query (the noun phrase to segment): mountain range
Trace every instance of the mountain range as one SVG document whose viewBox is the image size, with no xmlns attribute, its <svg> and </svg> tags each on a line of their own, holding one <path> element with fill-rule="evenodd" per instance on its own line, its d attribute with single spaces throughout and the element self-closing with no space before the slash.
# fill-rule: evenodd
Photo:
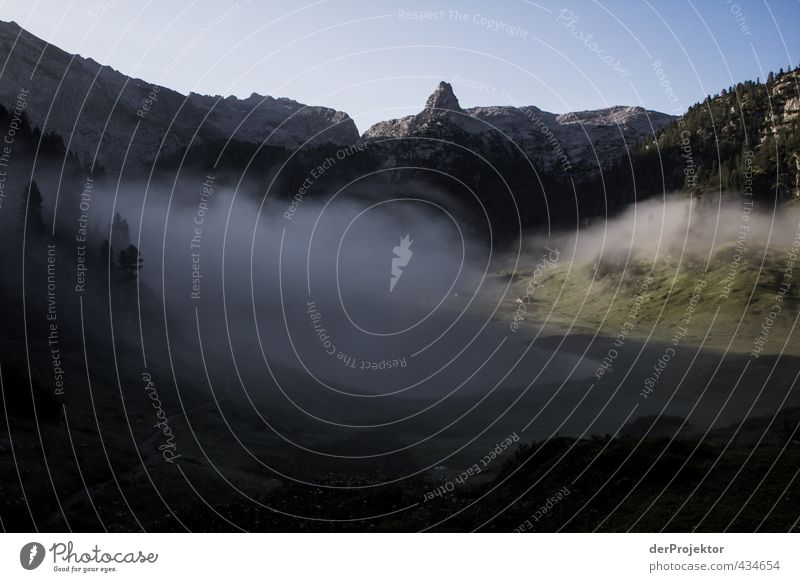
<svg viewBox="0 0 800 582">
<path fill-rule="evenodd" d="M 185 95 L 153 82 L 132 78 L 90 59 L 68 53 L 29 33 L 14 22 L 0 22 L 0 60 L 3 64 L 0 103 L 11 105 L 22 88 L 30 91 L 26 112 L 33 125 L 61 135 L 69 149 L 84 161 L 95 161 L 113 173 L 120 170 L 147 171 L 157 155 L 168 158 L 192 143 L 201 144 L 222 140 L 287 148 L 311 148 L 324 144 L 349 145 L 390 139 L 432 137 L 459 142 L 478 149 L 516 149 L 545 170 L 604 167 L 624 153 L 625 148 L 644 139 L 669 123 L 674 117 L 638 107 L 618 107 L 562 114 L 549 113 L 536 107 L 491 106 L 462 109 L 449 83 L 441 82 L 418 115 L 377 123 L 360 136 L 349 114 L 325 107 L 302 104 L 290 99 L 253 94 L 244 99 L 196 94 Z"/>
<path fill-rule="evenodd" d="M 353 183 L 352 195 L 362 193 L 433 198 L 443 194 L 482 229 L 488 224 L 495 238 L 515 238 L 522 228 L 537 225 L 572 227 L 615 212 L 636 201 L 670 192 L 725 193 L 751 188 L 756 196 L 785 200 L 800 196 L 800 69 L 771 73 L 765 82 L 744 80 L 694 105 L 679 117 L 628 105 L 556 115 L 532 105 L 517 107 L 500 105 L 462 108 L 451 84 L 441 81 L 417 114 L 376 123 L 361 134 L 347 112 L 256 94 L 245 98 L 183 94 L 153 82 L 131 78 L 91 59 L 67 53 L 11 23 L 0 22 L 0 102 L 11 119 L 21 97 L 26 121 L 59 150 L 58 140 L 85 172 L 137 177 L 156 171 L 180 172 L 189 165 L 203 172 L 226 173 L 236 183 L 247 174 L 254 195 L 263 196 L 267 184 L 276 198 L 321 197 Z M 311 181 L 308 176 L 323 160 L 344 160 Z"/>
<path fill-rule="evenodd" d="M 639 107 L 617 106 L 603 109 L 557 114 L 544 111 L 534 106 L 485 106 L 462 109 L 450 83 L 442 81 L 427 101 L 423 110 L 418 114 L 375 124 L 364 133 L 363 139 L 369 141 L 391 138 L 432 137 L 470 144 L 478 150 L 497 149 L 501 150 L 516 149 L 545 169 L 564 172 L 577 167 L 585 170 L 605 166 L 623 154 L 626 148 L 652 135 L 673 120 L 673 116 Z"/>
<path fill-rule="evenodd" d="M 358 140 L 357 127 L 346 114 L 325 107 L 307 106 L 285 98 L 276 99 L 255 94 L 245 99 L 204 96 L 192 93 L 187 96 L 160 85 L 129 77 L 91 59 L 69 54 L 24 30 L 15 23 L 0 22 L 0 61 L 3 65 L 0 75 L 0 103 L 11 105 L 22 88 L 30 91 L 26 112 L 32 124 L 61 135 L 70 149 L 84 161 L 92 160 L 97 153 L 99 163 L 108 170 L 117 171 L 124 165 L 135 170 L 147 170 L 159 149 L 161 157 L 174 154 L 194 139 L 201 143 L 208 140 L 232 138 L 247 142 L 268 141 L 294 148 L 311 139 L 313 143 L 349 143 Z M 135 141 L 126 158 L 129 144 L 135 136 Z"/>
</svg>

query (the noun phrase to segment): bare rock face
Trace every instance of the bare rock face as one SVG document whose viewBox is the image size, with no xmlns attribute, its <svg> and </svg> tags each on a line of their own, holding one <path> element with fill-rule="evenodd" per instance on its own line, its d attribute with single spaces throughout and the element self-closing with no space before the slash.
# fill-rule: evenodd
<svg viewBox="0 0 800 582">
<path fill-rule="evenodd" d="M 127 76 L 92 60 L 69 54 L 27 32 L 15 23 L 0 22 L 0 62 L 5 63 L 0 80 L 0 102 L 8 105 L 16 102 L 21 90 L 27 90 L 27 113 L 33 125 L 62 135 L 69 149 L 86 161 L 96 160 L 108 170 L 117 171 L 123 167 L 137 171 L 147 170 L 157 154 L 162 157 L 179 152 L 192 139 L 200 143 L 232 137 L 241 141 L 297 148 L 308 141 L 310 145 L 323 143 L 352 144 L 360 140 L 355 124 L 346 114 L 325 107 L 307 106 L 289 99 L 265 97 L 255 94 L 246 99 L 214 97 L 192 94 L 185 96 L 175 91 Z"/>
<path fill-rule="evenodd" d="M 796 198 L 800 197 L 800 154 L 796 153 L 793 156 L 793 160 L 795 164 L 795 184 L 794 197 Z"/>
<path fill-rule="evenodd" d="M 462 131 L 477 130 L 476 122 L 470 115 L 461 108 L 450 84 L 442 81 L 436 89 L 428 98 L 424 108 L 419 114 L 377 123 L 369 128 L 362 137 L 366 140 L 379 139 L 384 140 L 388 138 L 425 137 L 448 139 L 460 136 Z"/>
<path fill-rule="evenodd" d="M 265 142 L 272 144 L 285 145 L 292 148 L 300 147 L 305 143 L 324 143 L 351 144 L 357 142 L 359 138 L 354 122 L 346 113 L 323 107 L 304 105 L 288 98 L 275 98 L 254 93 L 246 99 L 242 100 L 232 96 L 223 99 L 191 93 L 187 100 L 199 110 L 209 113 L 206 123 L 233 138 L 243 141 L 255 143 Z"/>
<path fill-rule="evenodd" d="M 68 148 L 86 162 L 96 161 L 110 171 L 129 170 L 146 171 L 156 159 L 178 155 L 190 142 L 200 144 L 231 139 L 246 143 L 274 145 L 292 149 L 327 144 L 351 145 L 361 140 L 395 143 L 417 137 L 406 157 L 413 157 L 415 147 L 423 157 L 433 158 L 445 144 L 456 144 L 477 152 L 503 156 L 505 152 L 521 153 L 544 171 L 564 172 L 574 167 L 590 172 L 609 165 L 625 153 L 625 148 L 643 140 L 672 120 L 671 116 L 635 107 L 619 107 L 557 115 L 532 107 L 491 106 L 463 109 L 450 84 L 442 81 L 426 101 L 424 109 L 416 115 L 377 123 L 359 137 L 355 124 L 346 113 L 323 107 L 305 105 L 289 99 L 253 94 L 246 99 L 192 94 L 186 96 L 162 86 L 132 78 L 89 59 L 67 53 L 22 30 L 17 24 L 0 22 L 0 59 L 5 64 L 0 77 L 0 103 L 14 104 L 25 90 L 27 114 L 34 125 L 62 136 Z M 795 102 L 787 102 L 786 118 L 797 115 Z M 384 151 L 387 160 L 393 159 L 394 152 Z"/>
<path fill-rule="evenodd" d="M 427 100 L 423 111 L 416 115 L 378 123 L 369 128 L 362 136 L 367 141 L 383 141 L 390 139 L 437 137 L 449 140 L 461 140 L 471 147 L 520 149 L 531 161 L 543 164 L 549 170 L 562 171 L 576 166 L 588 171 L 608 166 L 625 153 L 625 149 L 644 140 L 673 120 L 673 116 L 637 107 L 617 107 L 557 115 L 534 107 L 491 106 L 462 109 L 449 83 L 441 82 Z"/>
<path fill-rule="evenodd" d="M 450 111 L 463 112 L 450 84 L 446 82 L 442 81 L 435 90 L 428 98 L 425 105 L 425 109 L 429 111 L 434 111 L 443 112 Z"/>
</svg>

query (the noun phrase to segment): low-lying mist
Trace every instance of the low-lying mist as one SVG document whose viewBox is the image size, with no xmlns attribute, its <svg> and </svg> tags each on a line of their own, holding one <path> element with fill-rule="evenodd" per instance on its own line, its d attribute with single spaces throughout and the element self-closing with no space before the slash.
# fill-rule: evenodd
<svg viewBox="0 0 800 582">
<path fill-rule="evenodd" d="M 649 199 L 630 206 L 622 212 L 608 218 L 596 217 L 586 221 L 586 225 L 581 229 L 568 231 L 553 229 L 551 236 L 541 237 L 535 232 L 529 233 L 525 240 L 527 256 L 533 254 L 544 244 L 555 245 L 564 251 L 563 256 L 579 261 L 620 258 L 628 255 L 649 257 L 654 261 L 668 256 L 676 259 L 682 256 L 695 258 L 709 256 L 717 247 L 740 239 L 780 246 L 789 246 L 798 230 L 797 217 L 762 199 L 754 200 L 739 193 L 727 193 L 723 195 L 707 195 L 701 198 L 675 194 L 659 199 Z"/>
<path fill-rule="evenodd" d="M 746 237 L 748 241 L 767 240 L 776 245 L 790 245 L 797 227 L 793 217 L 735 194 L 697 199 L 678 196 L 643 201 L 612 217 L 587 219 L 579 230 L 550 228 L 550 236 L 528 231 L 520 243 L 493 247 L 461 213 L 455 196 L 416 184 L 394 199 L 362 183 L 324 196 L 292 197 L 211 176 L 184 176 L 179 181 L 122 182 L 100 179 L 59 194 L 58 210 L 54 212 L 58 180 L 41 178 L 45 221 L 55 215 L 60 257 L 58 267 L 65 291 L 75 283 L 76 248 L 82 243 L 95 261 L 84 274 L 94 294 L 85 297 L 84 306 L 110 298 L 116 312 L 114 345 L 140 359 L 143 370 L 156 361 L 168 366 L 179 390 L 266 397 L 309 419 L 343 427 L 389 426 L 409 416 L 386 404 L 398 398 L 425 403 L 412 416 L 461 400 L 445 417 L 453 418 L 485 401 L 501 408 L 526 397 L 544 408 L 558 395 L 567 407 L 576 405 L 599 363 L 588 348 L 544 339 L 549 335 L 530 317 L 514 328 L 508 324 L 520 297 L 515 297 L 513 272 L 523 278 L 540 264 L 550 266 L 610 260 L 624 268 L 628 256 L 651 262 L 663 257 L 703 259 L 720 246 Z M 131 244 L 138 249 L 142 263 L 133 268 L 118 255 Z M 618 426 L 623 407 L 608 418 L 590 430 Z M 30 256 L 28 272 L 44 268 L 44 253 Z M 588 409 L 571 420 L 579 427 L 595 414 Z M 110 259 L 104 253 L 104 240 L 111 243 Z M 556 425 L 545 419 L 542 434 Z M 86 240 L 79 243 L 76 236 L 85 230 Z"/>
</svg>

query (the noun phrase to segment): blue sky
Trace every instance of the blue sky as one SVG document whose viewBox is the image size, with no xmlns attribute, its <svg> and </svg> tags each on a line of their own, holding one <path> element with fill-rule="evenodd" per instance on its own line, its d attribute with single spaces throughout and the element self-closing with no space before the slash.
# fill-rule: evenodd
<svg viewBox="0 0 800 582">
<path fill-rule="evenodd" d="M 8 0 L 0 2 L 0 16 L 71 52 L 77 52 L 123 72 L 179 90 L 245 97 L 255 92 L 348 111 L 362 131 L 376 121 L 417 112 L 440 79 L 451 82 L 463 106 L 499 104 L 535 105 L 549 111 L 560 112 L 633 104 L 673 114 L 737 81 L 766 76 L 767 71 L 800 63 L 800 1 L 693 0 L 593 1 L 501 0 L 495 2 L 419 0 L 321 0 L 310 2 L 175 0 L 169 2 L 120 0 Z M 661 78 L 656 73 L 655 62 L 660 61 Z"/>
</svg>

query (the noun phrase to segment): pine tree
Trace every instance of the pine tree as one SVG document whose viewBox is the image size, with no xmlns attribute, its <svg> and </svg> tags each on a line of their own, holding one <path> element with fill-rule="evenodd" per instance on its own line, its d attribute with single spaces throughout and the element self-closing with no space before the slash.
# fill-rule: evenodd
<svg viewBox="0 0 800 582">
<path fill-rule="evenodd" d="M 42 194 L 36 182 L 32 181 L 23 191 L 22 204 L 21 208 L 23 225 L 27 224 L 27 231 L 29 235 L 40 236 L 46 233 L 46 227 L 43 218 L 43 212 L 44 202 Z"/>
<path fill-rule="evenodd" d="M 129 245 L 126 249 L 120 251 L 118 259 L 119 263 L 119 268 L 122 272 L 123 278 L 128 284 L 135 284 L 143 265 L 143 260 L 141 255 L 137 248 L 133 245 Z"/>
<path fill-rule="evenodd" d="M 100 260 L 103 267 L 108 265 L 109 256 L 113 258 L 113 249 L 109 243 L 108 239 L 104 239 L 100 246 Z"/>
<path fill-rule="evenodd" d="M 112 225 L 111 234 L 111 246 L 116 248 L 125 249 L 130 245 L 130 233 L 129 226 L 126 220 L 122 218 L 119 213 L 115 213 Z"/>
</svg>

